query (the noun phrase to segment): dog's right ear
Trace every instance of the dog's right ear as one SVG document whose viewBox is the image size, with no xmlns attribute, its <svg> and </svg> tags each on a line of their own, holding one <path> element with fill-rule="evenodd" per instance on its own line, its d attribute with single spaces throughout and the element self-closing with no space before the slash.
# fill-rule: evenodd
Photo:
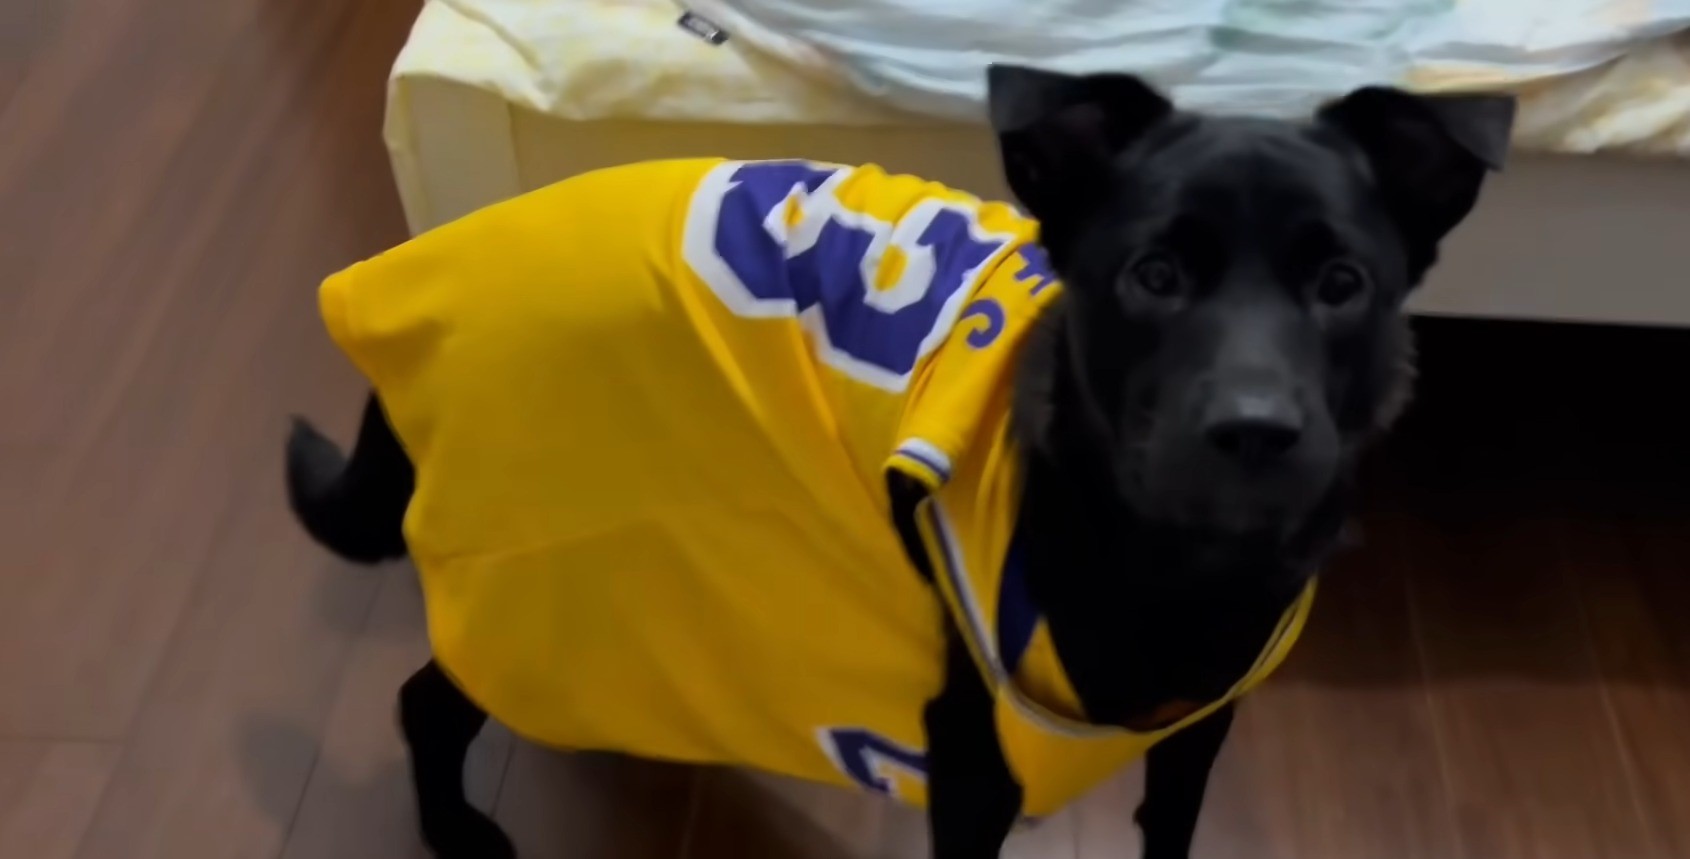
<svg viewBox="0 0 1690 859">
<path fill-rule="evenodd" d="M 1141 79 L 1127 74 L 1071 75 L 1019 66 L 994 64 L 987 69 L 989 114 L 999 144 L 1006 178 L 1012 192 L 1046 228 L 1078 218 L 1100 198 L 1107 183 L 1103 181 L 1111 160 L 1145 131 L 1174 112 L 1172 104 Z"/>
<path fill-rule="evenodd" d="M 1501 169 L 1507 156 L 1516 108 L 1513 97 L 1494 94 L 1458 94 L 1418 95 L 1387 87 L 1369 85 L 1322 107 L 1316 121 L 1334 126 L 1352 139 L 1367 157 L 1385 203 L 1408 244 L 1411 280 L 1417 282 L 1436 258 L 1438 242 L 1468 215 L 1474 206 L 1487 172 Z"/>
</svg>

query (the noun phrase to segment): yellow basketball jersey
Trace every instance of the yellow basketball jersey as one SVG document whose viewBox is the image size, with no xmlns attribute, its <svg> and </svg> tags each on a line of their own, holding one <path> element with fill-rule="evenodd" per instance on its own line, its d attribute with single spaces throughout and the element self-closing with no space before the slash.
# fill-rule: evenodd
<svg viewBox="0 0 1690 859">
<path fill-rule="evenodd" d="M 1008 422 L 1010 373 L 1031 322 L 1059 291 L 1032 224 L 1011 208 L 870 166 L 700 160 L 649 163 L 586 174 L 475 213 L 329 278 L 319 294 L 330 333 L 371 381 L 418 472 L 404 530 L 426 594 L 429 633 L 436 658 L 475 702 L 521 735 L 551 745 L 756 768 L 925 801 L 923 707 L 941 688 L 946 615 L 963 630 L 998 698 L 1000 738 L 1033 815 L 1052 812 L 1162 737 L 1087 725 L 1036 612 L 1020 590 L 1011 548 L 1020 477 Z M 920 515 L 941 585 L 934 589 L 911 568 L 890 519 L 886 470 L 908 472 L 933 490 Z M 1273 669 L 1294 640 L 1309 599 L 1293 608 L 1239 693 Z"/>
</svg>

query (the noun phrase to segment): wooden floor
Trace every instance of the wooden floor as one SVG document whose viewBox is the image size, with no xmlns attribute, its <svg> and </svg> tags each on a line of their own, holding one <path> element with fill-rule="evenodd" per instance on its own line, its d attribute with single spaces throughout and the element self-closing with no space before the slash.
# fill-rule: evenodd
<svg viewBox="0 0 1690 859">
<path fill-rule="evenodd" d="M 306 543 L 281 505 L 279 450 L 289 412 L 306 412 L 346 432 L 359 404 L 359 384 L 318 328 L 312 290 L 320 276 L 404 237 L 379 134 L 384 72 L 415 10 L 409 0 L 0 0 L 0 858 L 183 859 L 251 857 L 378 859 L 419 856 L 391 714 L 394 685 L 424 658 L 417 591 L 406 569 L 352 570 Z M 1690 587 L 1683 335 L 1444 323 L 1425 326 L 1426 392 L 1413 421 L 1372 467 L 1364 546 L 1330 574 L 1313 630 L 1285 672 L 1251 702 L 1221 765 L 1199 841 L 1199 859 L 1676 859 L 1690 855 Z M 477 748 L 472 783 L 530 857 L 891 859 L 923 855 L 920 819 L 865 798 L 739 774 L 541 752 L 493 732 Z M 1014 840 L 1011 856 L 1110 859 L 1134 855 L 1132 778 Z"/>
</svg>

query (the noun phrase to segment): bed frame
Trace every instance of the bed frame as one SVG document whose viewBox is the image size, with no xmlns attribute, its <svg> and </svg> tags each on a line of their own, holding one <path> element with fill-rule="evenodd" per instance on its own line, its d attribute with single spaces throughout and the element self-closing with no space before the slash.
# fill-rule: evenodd
<svg viewBox="0 0 1690 859">
<path fill-rule="evenodd" d="M 1555 321 L 1683 326 L 1690 320 L 1690 164 L 1666 159 L 1522 155 L 1488 187 L 1480 206 L 1446 246 L 1445 258 L 1414 302 L 1416 311 L 1428 314 Z M 410 84 L 405 115 L 388 117 L 387 142 L 411 229 L 420 232 L 480 207 L 584 171 L 641 159 L 704 156 L 743 158 L 799 157 L 850 163 L 874 162 L 890 170 L 922 175 L 986 197 L 1004 198 L 992 141 L 983 128 L 944 124 L 897 127 L 698 124 L 616 121 L 574 122 L 526 111 L 482 90 L 438 80 Z"/>
</svg>

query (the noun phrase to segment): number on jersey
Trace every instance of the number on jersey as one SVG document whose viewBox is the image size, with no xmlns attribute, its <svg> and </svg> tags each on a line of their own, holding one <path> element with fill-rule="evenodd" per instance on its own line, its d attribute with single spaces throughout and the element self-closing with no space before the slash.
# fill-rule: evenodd
<svg viewBox="0 0 1690 859">
<path fill-rule="evenodd" d="M 692 199 L 682 249 L 689 266 L 736 315 L 749 318 L 796 318 L 812 333 L 820 360 L 853 378 L 896 393 L 907 387 L 913 368 L 949 334 L 972 284 L 1013 237 L 983 232 L 972 206 L 936 198 L 921 201 L 893 224 L 844 207 L 834 194 L 853 169 L 802 162 L 728 162 L 709 173 Z"/>
<path fill-rule="evenodd" d="M 896 774 L 922 781 L 926 780 L 926 759 L 923 751 L 902 745 L 868 730 L 859 728 L 827 728 L 818 732 L 823 749 L 844 774 L 855 783 L 868 791 L 899 798 L 896 782 Z"/>
</svg>

